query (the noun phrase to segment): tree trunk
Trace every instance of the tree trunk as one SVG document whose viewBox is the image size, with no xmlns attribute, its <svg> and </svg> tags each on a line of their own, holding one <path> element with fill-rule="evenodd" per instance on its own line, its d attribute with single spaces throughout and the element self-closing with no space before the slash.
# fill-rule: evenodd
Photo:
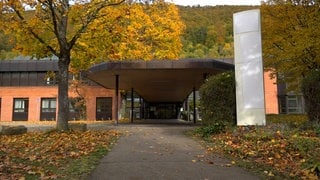
<svg viewBox="0 0 320 180">
<path fill-rule="evenodd" d="M 57 125 L 57 129 L 61 131 L 65 131 L 69 130 L 68 124 L 69 108 L 68 89 L 68 72 L 70 60 L 70 56 L 65 55 L 65 56 L 59 58 L 58 67 L 59 67 L 58 78 L 58 114 Z"/>
</svg>

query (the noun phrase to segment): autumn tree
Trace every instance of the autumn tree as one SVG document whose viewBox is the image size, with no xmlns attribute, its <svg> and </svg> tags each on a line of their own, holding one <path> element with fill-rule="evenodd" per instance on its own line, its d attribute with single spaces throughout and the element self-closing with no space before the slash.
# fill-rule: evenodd
<svg viewBox="0 0 320 180">
<path fill-rule="evenodd" d="M 320 29 L 320 2 L 315 0 L 270 0 L 261 6 L 262 15 L 263 47 L 264 65 L 274 70 L 273 76 L 277 75 L 279 80 L 282 80 L 288 84 L 290 89 L 295 90 L 300 90 L 301 80 L 308 76 L 309 72 L 319 71 L 320 67 L 320 34 L 316 32 Z M 319 107 L 319 104 L 306 103 L 307 106 Z M 308 99 L 309 95 L 303 94 L 307 101 Z M 316 94 L 312 96 L 317 98 Z M 309 83 L 307 84 L 311 85 L 314 83 Z M 319 91 L 314 93 L 319 93 Z"/>
<path fill-rule="evenodd" d="M 86 32 L 87 28 L 95 19 L 99 18 L 99 12 L 106 7 L 117 5 L 123 2 L 123 0 L 99 1 L 101 0 L 83 1 L 55 0 L 2 0 L 0 5 L 1 9 L 1 24 L 6 27 L 5 31 L 10 31 L 15 34 L 17 42 L 17 48 L 21 50 L 24 54 L 31 55 L 37 57 L 43 57 L 55 55 L 59 58 L 58 64 L 59 70 L 57 75 L 58 85 L 58 108 L 57 129 L 62 130 L 68 130 L 68 117 L 69 111 L 68 88 L 68 72 L 71 59 L 71 51 L 82 33 Z M 73 23 L 77 24 L 77 26 L 73 26 L 73 30 L 69 25 Z M 32 11 L 27 11 L 27 9 L 32 9 Z"/>
<path fill-rule="evenodd" d="M 88 1 L 75 1 L 63 0 L 59 1 L 51 0 L 38 1 L 16 0 L 3 0 L 0 5 L 2 12 L 0 19 L 2 21 L 1 26 L 6 32 L 14 35 L 17 43 L 15 49 L 26 55 L 30 55 L 36 58 L 52 56 L 57 56 L 59 59 L 58 63 L 59 71 L 57 75 L 58 85 L 58 112 L 57 129 L 62 130 L 68 130 L 68 124 L 69 105 L 68 94 L 68 74 L 71 62 L 72 64 L 72 70 L 84 69 L 99 61 L 110 60 L 141 59 L 177 59 L 181 47 L 180 38 L 184 25 L 180 22 L 177 8 L 172 4 L 165 3 L 163 0 L 141 0 L 124 2 L 124 0 L 114 0 L 102 1 L 98 0 Z"/>
<path fill-rule="evenodd" d="M 81 67 L 84 69 L 89 65 L 104 60 L 131 60 L 172 59 L 178 59 L 182 46 L 180 39 L 180 37 L 184 30 L 184 25 L 180 19 L 178 8 L 174 4 L 166 3 L 163 1 L 155 1 L 152 3 L 124 3 L 114 8 L 106 8 L 100 13 L 107 17 L 108 17 L 95 22 L 90 25 L 87 32 L 83 34 L 82 39 L 80 39 L 76 46 L 78 50 L 74 52 L 73 57 L 78 59 L 78 61 L 73 61 L 75 67 Z"/>
<path fill-rule="evenodd" d="M 311 0 L 299 1 L 301 0 L 270 0 L 261 6 L 262 15 L 263 45 L 264 60 L 265 66 L 275 69 L 277 73 L 281 74 L 285 81 L 291 83 L 304 76 L 308 71 L 320 68 L 320 34 L 317 32 L 320 27 L 320 5 L 319 1 Z"/>
<path fill-rule="evenodd" d="M 103 61 L 136 60 L 167 59 L 178 59 L 182 46 L 180 39 L 185 27 L 180 18 L 178 8 L 173 4 L 164 3 L 164 1 L 153 1 L 153 3 L 139 2 L 124 3 L 116 7 L 109 7 L 100 12 L 104 16 L 109 18 L 103 18 L 98 21 L 93 22 L 88 28 L 87 32 L 82 34 L 82 38 L 76 43 L 75 48 L 72 54 L 71 71 L 78 74 L 80 70 L 85 70 L 93 64 Z M 86 90 L 86 81 L 79 79 L 71 81 L 71 89 L 81 97 L 85 96 Z"/>
</svg>

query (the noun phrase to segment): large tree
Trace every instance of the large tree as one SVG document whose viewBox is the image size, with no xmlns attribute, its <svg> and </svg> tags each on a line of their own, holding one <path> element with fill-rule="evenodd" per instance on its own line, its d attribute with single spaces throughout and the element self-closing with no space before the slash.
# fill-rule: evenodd
<svg viewBox="0 0 320 180">
<path fill-rule="evenodd" d="M 117 29 L 119 23 L 130 23 L 130 21 L 120 21 L 124 16 L 123 11 L 116 11 L 117 7 L 124 3 L 124 0 L 77 0 L 73 1 L 69 0 L 1 0 L 0 7 L 2 11 L 0 19 L 2 27 L 5 31 L 14 34 L 17 43 L 15 48 L 26 55 L 30 55 L 38 58 L 56 55 L 59 59 L 58 64 L 59 70 L 57 75 L 58 85 L 58 109 L 57 130 L 68 130 L 68 117 L 69 111 L 68 88 L 68 76 L 71 60 L 75 66 L 86 67 L 95 62 L 90 59 L 103 59 L 106 57 L 114 57 L 112 58 L 105 58 L 118 60 L 115 51 L 107 51 L 112 47 L 119 48 L 122 42 L 118 38 L 122 36 L 131 36 L 131 34 L 126 35 L 121 28 Z M 163 5 L 163 7 L 171 7 L 162 0 L 157 1 L 143 1 L 143 4 L 151 6 L 156 4 Z M 137 3 L 142 4 L 141 1 L 128 1 L 126 5 Z M 143 27 L 145 22 L 142 18 L 137 24 Z M 131 42 L 126 38 L 127 41 L 132 47 L 135 41 Z M 140 38 L 139 33 L 135 38 Z M 92 47 L 100 47 L 93 50 Z M 143 48 L 143 45 L 136 48 Z M 130 31 L 134 32 L 134 28 Z M 140 41 L 148 41 L 146 39 Z M 103 41 L 100 40 L 103 36 Z M 89 56 L 94 54 L 94 57 Z"/>
<path fill-rule="evenodd" d="M 274 75 L 278 74 L 280 79 L 285 81 L 297 88 L 297 80 L 303 77 L 310 71 L 320 68 L 320 33 L 318 33 L 320 26 L 320 2 L 317 0 L 269 0 L 261 6 L 262 16 L 263 46 L 264 62 L 265 66 L 274 69 Z"/>
<path fill-rule="evenodd" d="M 164 3 L 164 1 L 155 1 L 151 4 L 137 3 L 125 3 L 115 8 L 107 8 L 101 13 L 110 18 L 105 18 L 94 22 L 91 26 L 87 27 L 89 31 L 83 34 L 82 38 L 76 46 L 77 50 L 72 56 L 80 60 L 74 61 L 79 68 L 79 63 L 82 63 L 83 68 L 90 63 L 85 61 L 90 61 L 99 62 L 101 59 L 106 60 L 139 60 L 162 59 L 178 59 L 182 46 L 180 39 L 185 27 L 180 18 L 178 8 L 173 4 Z M 91 57 L 89 59 L 84 57 Z"/>
</svg>

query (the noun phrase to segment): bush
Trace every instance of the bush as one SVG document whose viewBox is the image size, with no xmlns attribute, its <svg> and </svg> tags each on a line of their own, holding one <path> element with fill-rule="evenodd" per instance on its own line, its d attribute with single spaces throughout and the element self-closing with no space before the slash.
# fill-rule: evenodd
<svg viewBox="0 0 320 180">
<path fill-rule="evenodd" d="M 302 81 L 302 92 L 304 96 L 306 109 L 308 116 L 311 122 L 312 121 L 318 123 L 320 123 L 320 110 L 319 112 L 320 106 L 320 70 L 315 70 L 311 71 L 306 75 Z"/>
<path fill-rule="evenodd" d="M 236 106 L 235 83 L 235 77 L 234 72 L 226 72 L 218 75 L 212 76 L 207 80 L 207 82 L 202 85 L 199 91 L 200 93 L 200 106 L 202 114 L 202 121 L 204 125 L 210 125 L 218 123 L 236 125 Z"/>
<path fill-rule="evenodd" d="M 227 128 L 226 124 L 219 122 L 221 123 L 217 123 L 211 124 L 207 126 L 203 126 L 196 129 L 196 133 L 203 137 L 207 138 L 208 137 L 209 137 L 214 134 L 218 134 L 226 131 L 226 126 Z"/>
</svg>

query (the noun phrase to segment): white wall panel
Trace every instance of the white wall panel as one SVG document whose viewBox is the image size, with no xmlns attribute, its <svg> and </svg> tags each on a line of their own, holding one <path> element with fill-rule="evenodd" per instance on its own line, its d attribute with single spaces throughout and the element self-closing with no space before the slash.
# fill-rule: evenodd
<svg viewBox="0 0 320 180">
<path fill-rule="evenodd" d="M 250 10 L 237 13 L 235 13 L 233 17 L 234 29 L 235 65 L 236 85 L 237 107 L 237 125 L 266 125 L 265 114 L 264 83 L 263 74 L 262 52 L 261 41 L 260 10 Z"/>
</svg>

